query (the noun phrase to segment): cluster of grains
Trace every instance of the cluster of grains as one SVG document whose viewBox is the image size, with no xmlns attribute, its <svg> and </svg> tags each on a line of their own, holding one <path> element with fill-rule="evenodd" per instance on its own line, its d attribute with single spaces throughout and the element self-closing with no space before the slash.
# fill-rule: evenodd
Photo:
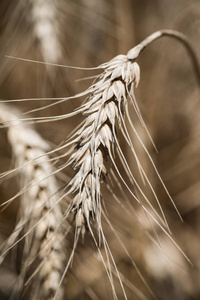
<svg viewBox="0 0 200 300">
<path fill-rule="evenodd" d="M 1 117 L 1 122 L 10 121 L 7 130 L 8 141 L 9 141 L 19 174 L 19 183 L 22 190 L 17 194 L 21 196 L 19 222 L 9 239 L 6 246 L 6 251 L 16 243 L 17 238 L 21 235 L 25 238 L 22 260 L 21 272 L 23 279 L 22 288 L 24 288 L 24 283 L 33 279 L 32 285 L 35 289 L 29 290 L 31 299 L 53 299 L 57 291 L 57 299 L 63 299 L 64 295 L 64 291 L 62 287 L 57 290 L 60 283 L 64 267 L 65 253 L 65 248 L 64 233 L 62 232 L 61 225 L 63 218 L 59 202 L 59 198 L 57 194 L 58 188 L 55 177 L 52 175 L 53 169 L 49 161 L 49 157 L 45 154 L 49 149 L 49 145 L 45 142 L 35 130 L 28 126 L 21 125 L 20 115 L 9 107 L 0 105 Z M 30 274 L 32 267 L 34 272 Z"/>
<path fill-rule="evenodd" d="M 126 108 L 128 97 L 133 98 L 133 88 L 138 84 L 140 76 L 140 70 L 137 63 L 129 61 L 125 55 L 119 55 L 107 63 L 100 66 L 105 70 L 99 77 L 97 81 L 86 91 L 90 93 L 86 103 L 82 105 L 81 109 L 83 114 L 86 118 L 82 128 L 77 131 L 74 136 L 75 149 L 69 160 L 68 164 L 73 164 L 76 173 L 69 183 L 70 190 L 74 195 L 70 211 L 75 212 L 76 220 L 76 227 L 81 229 L 83 233 L 86 227 L 90 227 L 91 220 L 94 220 L 99 230 L 101 229 L 101 214 L 102 210 L 101 203 L 101 190 L 100 185 L 102 180 L 106 181 L 106 170 L 104 161 L 108 155 L 112 160 L 113 154 L 112 145 L 118 144 L 115 129 L 117 123 L 121 128 L 124 123 L 123 117 L 125 106 Z"/>
</svg>

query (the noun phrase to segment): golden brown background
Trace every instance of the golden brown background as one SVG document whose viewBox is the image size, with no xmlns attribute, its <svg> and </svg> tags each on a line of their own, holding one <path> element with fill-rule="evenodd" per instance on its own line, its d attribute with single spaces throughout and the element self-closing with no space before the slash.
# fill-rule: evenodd
<svg viewBox="0 0 200 300">
<path fill-rule="evenodd" d="M 191 260 L 193 267 L 188 263 L 162 232 L 156 231 L 166 255 L 157 249 L 144 233 L 145 228 L 154 235 L 154 228 L 147 223 L 143 224 L 143 229 L 136 225 L 111 198 L 108 202 L 109 218 L 120 233 L 124 243 L 153 291 L 157 299 L 185 299 L 200 299 L 200 146 L 200 105 L 198 88 L 190 60 L 185 50 L 176 40 L 164 38 L 153 44 L 140 55 L 138 62 L 141 68 L 141 81 L 136 92 L 137 100 L 145 121 L 157 147 L 159 154 L 156 153 L 146 136 L 142 135 L 161 175 L 183 218 L 183 224 L 179 219 L 172 205 L 154 173 L 151 164 L 142 151 L 140 157 L 162 203 L 174 238 Z M 121 53 L 126 54 L 128 50 L 155 31 L 165 28 L 179 30 L 189 38 L 200 60 L 200 1 L 185 0 L 110 0 L 59 0 L 51 2 L 55 10 L 55 16 L 52 25 L 56 28 L 59 54 L 54 62 L 59 64 L 86 67 L 96 66 Z M 6 58 L 5 55 L 9 55 L 43 61 L 48 60 L 41 46 L 41 42 L 34 33 L 34 23 L 31 18 L 32 0 L 0 0 L 0 99 L 12 99 L 42 97 L 63 97 L 75 94 L 85 89 L 91 81 L 76 81 L 77 79 L 95 74 L 95 72 L 83 71 L 36 64 Z M 109 283 L 104 269 L 95 256 L 87 237 L 85 244 L 79 246 L 66 285 L 66 299 L 110 299 L 112 295 Z M 111 230 L 105 226 L 105 231 L 119 269 L 124 274 L 127 285 L 126 291 L 129 299 L 141 299 L 132 292 L 131 284 L 135 285 L 149 300 L 153 298 L 139 278 L 127 255 L 119 245 Z M 56 145 L 64 140 L 79 121 L 79 117 L 69 120 L 37 125 L 37 129 L 44 138 Z M 0 268 L 0 299 L 8 299 L 12 288 L 10 284 L 18 274 L 10 255 Z M 14 227 L 19 198 L 9 208 L 0 214 L 0 243 L 10 234 Z M 6 139 L 5 130 L 1 129 L 0 136 L 0 172 L 6 171 L 13 166 L 12 155 Z M 73 100 L 44 111 L 38 112 L 37 116 L 61 114 L 71 111 L 80 104 L 79 100 Z M 16 178 L 2 181 L 0 187 L 0 201 L 3 202 L 17 192 Z M 28 101 L 12 105 L 23 111 L 45 105 L 45 101 Z M 132 159 L 128 149 L 123 148 L 131 165 Z M 116 285 L 119 299 L 124 299 L 120 287 Z M 142 217 L 142 212 L 138 209 L 137 213 Z"/>
</svg>

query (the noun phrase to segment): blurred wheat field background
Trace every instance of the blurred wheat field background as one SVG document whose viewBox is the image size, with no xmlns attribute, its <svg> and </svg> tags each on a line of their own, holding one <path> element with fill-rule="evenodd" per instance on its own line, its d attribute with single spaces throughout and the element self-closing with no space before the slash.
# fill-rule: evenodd
<svg viewBox="0 0 200 300">
<path fill-rule="evenodd" d="M 137 61 L 141 70 L 141 79 L 136 91 L 137 103 L 158 151 L 157 153 L 144 130 L 133 113 L 131 117 L 135 127 L 152 157 L 159 172 L 182 217 L 181 221 L 154 171 L 152 165 L 139 142 L 134 140 L 134 144 L 144 169 L 154 188 L 162 206 L 174 239 L 191 261 L 192 266 L 168 238 L 165 233 L 149 220 L 139 205 L 129 198 L 132 203 L 136 217 L 140 221 L 140 225 L 121 207 L 125 206 L 129 212 L 126 200 L 129 195 L 124 191 L 125 196 L 120 196 L 121 206 L 102 185 L 107 216 L 128 251 L 126 251 L 104 218 L 101 223 L 125 288 L 128 299 L 200 299 L 200 293 L 200 183 L 200 124 L 199 115 L 200 107 L 198 87 L 189 57 L 182 45 L 167 37 L 157 41 L 142 53 Z M 178 30 L 188 37 L 199 59 L 200 39 L 200 1 L 168 0 L 142 1 L 130 0 L 50 0 L 1 0 L 0 5 L 0 100 L 41 98 L 41 100 L 14 102 L 8 103 L 11 113 L 16 109 L 21 113 L 20 117 L 45 117 L 70 113 L 83 102 L 79 99 L 73 99 L 26 115 L 22 113 L 53 103 L 42 98 L 62 98 L 71 96 L 86 90 L 94 79 L 86 78 L 99 74 L 97 70 L 81 70 L 34 63 L 12 59 L 7 56 L 86 68 L 93 67 L 108 61 L 118 54 L 125 54 L 132 48 L 153 32 L 165 28 Z M 84 241 L 80 238 L 73 259 L 56 299 L 113 299 L 113 294 L 109 279 L 90 234 L 86 232 Z M 23 275 L 31 262 L 24 262 L 24 256 L 36 238 L 30 235 L 30 241 L 23 240 L 8 253 L 0 267 L 0 299 L 53 299 L 54 295 L 38 292 L 49 277 L 45 274 L 38 284 L 38 272 L 24 287 L 23 285 L 40 265 L 41 258 L 38 250 L 41 245 L 36 245 L 31 257 L 36 257 L 36 265 L 28 271 L 27 278 Z M 26 148 L 27 153 L 18 162 L 14 151 L 15 143 L 9 143 L 7 128 L 0 128 L 0 170 L 1 174 L 25 162 L 29 153 L 32 158 L 41 155 L 61 144 L 84 118 L 79 115 L 72 118 L 56 122 L 36 123 L 34 128 L 37 132 L 38 145 L 34 144 L 29 130 L 30 143 L 37 153 L 30 154 L 30 148 Z M 19 218 L 28 207 L 31 211 L 32 194 L 27 192 L 19 196 L 5 209 L 0 212 L 0 241 L 1 245 L 11 235 Z M 18 193 L 29 178 L 25 170 L 0 179 L 0 202 L 3 203 Z M 69 226 L 65 219 L 62 230 L 58 235 L 61 241 L 56 250 L 63 265 L 66 266 L 74 244 L 73 230 L 64 238 Z M 150 191 L 142 182 L 130 149 L 123 143 L 122 149 L 131 169 L 152 203 L 157 207 Z M 56 174 L 57 190 L 65 185 L 74 174 L 72 167 L 66 167 L 60 175 Z M 125 299 L 114 266 L 112 274 L 118 299 Z M 53 208 L 51 212 L 58 216 L 65 211 L 69 198 L 62 200 L 61 205 Z M 56 185 L 54 181 L 45 186 L 39 181 L 41 194 Z M 64 156 L 55 164 L 52 160 L 53 170 L 67 162 Z M 47 253 L 47 265 L 55 259 L 57 268 L 59 258 L 52 257 Z M 0 105 L 0 122 L 5 121 L 6 113 Z M 24 132 L 30 128 L 21 127 L 22 140 L 26 143 Z M 120 195 L 119 186 L 115 183 L 113 190 Z M 121 166 L 120 172 L 127 181 L 127 175 Z M 145 283 L 138 274 L 137 267 L 145 279 Z M 47 172 L 52 173 L 51 166 L 47 166 Z M 151 237 L 156 241 L 159 247 L 155 245 Z M 55 245 L 52 238 L 49 243 Z M 130 138 L 135 139 L 134 132 Z M 63 272 L 62 266 L 58 271 Z M 105 250 L 101 252 L 106 255 Z"/>
</svg>

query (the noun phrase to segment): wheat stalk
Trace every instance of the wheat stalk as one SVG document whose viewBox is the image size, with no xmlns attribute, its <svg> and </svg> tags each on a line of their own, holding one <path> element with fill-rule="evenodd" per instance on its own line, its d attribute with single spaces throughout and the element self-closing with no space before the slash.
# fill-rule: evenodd
<svg viewBox="0 0 200 300">
<path fill-rule="evenodd" d="M 10 125 L 7 129 L 8 140 L 10 144 L 17 168 L 19 168 L 19 184 L 21 189 L 21 196 L 19 222 L 9 239 L 4 250 L 3 258 L 8 250 L 15 244 L 18 237 L 21 233 L 25 239 L 23 252 L 21 272 L 22 278 L 22 289 L 24 289 L 24 284 L 32 279 L 32 290 L 29 290 L 30 295 L 30 299 L 51 299 L 54 297 L 59 285 L 64 267 L 65 255 L 65 243 L 64 234 L 61 227 L 63 216 L 59 202 L 58 192 L 58 185 L 55 178 L 52 174 L 53 170 L 52 166 L 46 153 L 49 149 L 49 145 L 40 136 L 33 128 L 22 125 L 20 121 L 21 116 L 19 112 L 14 110 L 11 107 L 0 104 L 0 118 L 2 122 L 10 120 Z M 62 286 L 57 293 L 57 299 L 64 299 L 64 290 Z M 29 269 L 33 268 L 33 264 L 35 270 L 31 276 Z"/>
</svg>

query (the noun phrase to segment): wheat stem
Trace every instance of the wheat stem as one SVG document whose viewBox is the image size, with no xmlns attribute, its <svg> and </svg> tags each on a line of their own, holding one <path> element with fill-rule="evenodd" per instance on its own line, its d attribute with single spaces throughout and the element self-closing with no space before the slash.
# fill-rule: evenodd
<svg viewBox="0 0 200 300">
<path fill-rule="evenodd" d="M 151 43 L 164 36 L 171 37 L 182 43 L 186 49 L 192 61 L 193 66 L 198 83 L 199 87 L 200 85 L 200 68 L 198 58 L 195 52 L 193 47 L 187 37 L 183 34 L 174 30 L 164 29 L 153 33 L 145 39 L 139 44 L 130 50 L 129 50 L 127 54 L 127 58 L 131 60 L 136 60 L 136 59 L 144 49 L 150 45 Z"/>
</svg>

